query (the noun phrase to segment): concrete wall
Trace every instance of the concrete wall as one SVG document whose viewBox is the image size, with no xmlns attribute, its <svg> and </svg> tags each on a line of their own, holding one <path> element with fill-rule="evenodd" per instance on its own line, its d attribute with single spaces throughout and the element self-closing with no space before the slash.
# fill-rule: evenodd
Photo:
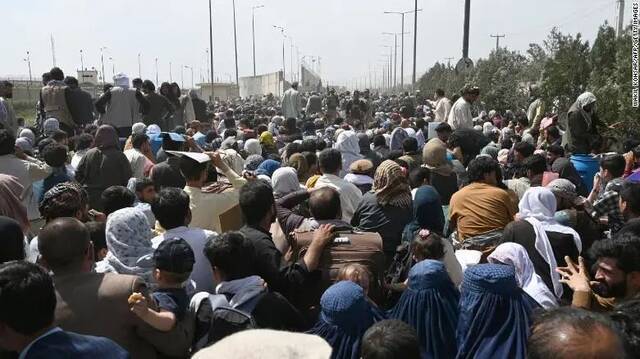
<svg viewBox="0 0 640 359">
<path fill-rule="evenodd" d="M 320 76 L 315 73 L 315 72 L 301 64 L 301 73 L 300 86 L 300 90 L 304 92 L 315 91 L 322 91 L 322 82 Z"/>
<path fill-rule="evenodd" d="M 215 97 L 222 100 L 226 100 L 239 97 L 238 87 L 234 84 L 222 83 L 215 83 L 213 88 Z M 202 83 L 196 85 L 200 87 L 198 91 L 200 98 L 206 101 L 209 101 L 211 97 L 211 88 L 212 88 L 210 83 Z"/>
<path fill-rule="evenodd" d="M 251 96 L 262 96 L 270 93 L 276 96 L 282 96 L 286 84 L 282 77 L 282 71 L 256 76 L 242 77 L 239 79 L 240 85 L 240 97 L 245 98 Z"/>
</svg>

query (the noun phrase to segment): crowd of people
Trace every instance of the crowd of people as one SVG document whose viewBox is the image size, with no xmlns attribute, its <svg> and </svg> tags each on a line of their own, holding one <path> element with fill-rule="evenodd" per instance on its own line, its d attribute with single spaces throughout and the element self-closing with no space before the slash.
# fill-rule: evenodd
<svg viewBox="0 0 640 359">
<path fill-rule="evenodd" d="M 162 83 L 157 93 L 155 83 L 118 74 L 95 100 L 57 67 L 44 75 L 35 125 L 26 127 L 11 107 L 12 83 L 0 83 L 0 358 L 330 358 L 334 359 L 449 358 L 636 358 L 640 352 L 640 154 L 640 140 L 632 137 L 623 141 L 624 152 L 610 151 L 602 137 L 595 96 L 585 91 L 565 114 L 549 105 L 532 89 L 529 109 L 485 110 L 479 88 L 467 85 L 450 100 L 441 89 L 434 94 L 319 91 L 302 92 L 295 82 L 283 95 L 204 101 L 192 90 L 183 96 L 177 84 Z"/>
</svg>

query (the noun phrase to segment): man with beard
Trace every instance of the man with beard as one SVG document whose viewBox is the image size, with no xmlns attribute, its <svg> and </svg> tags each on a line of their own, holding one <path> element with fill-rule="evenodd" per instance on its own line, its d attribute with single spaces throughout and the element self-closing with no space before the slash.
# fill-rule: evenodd
<svg viewBox="0 0 640 359">
<path fill-rule="evenodd" d="M 569 257 L 565 257 L 568 266 L 556 268 L 561 277 L 560 282 L 568 285 L 573 291 L 572 306 L 599 311 L 610 311 L 616 303 L 633 297 L 640 292 L 640 237 L 631 231 L 622 233 L 610 240 L 597 241 L 590 250 L 591 257 L 596 261 L 593 267 L 595 281 L 591 281 L 583 258 L 579 256 L 579 262 L 577 266 Z"/>
</svg>

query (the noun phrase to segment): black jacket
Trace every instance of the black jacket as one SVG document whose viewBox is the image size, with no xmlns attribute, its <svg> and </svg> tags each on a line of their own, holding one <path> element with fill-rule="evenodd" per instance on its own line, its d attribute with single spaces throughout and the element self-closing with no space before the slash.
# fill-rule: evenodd
<svg viewBox="0 0 640 359">
<path fill-rule="evenodd" d="M 93 100 L 90 94 L 80 88 L 70 89 L 66 92 L 67 103 L 73 120 L 77 125 L 85 125 L 93 122 L 94 118 L 94 110 Z"/>
</svg>

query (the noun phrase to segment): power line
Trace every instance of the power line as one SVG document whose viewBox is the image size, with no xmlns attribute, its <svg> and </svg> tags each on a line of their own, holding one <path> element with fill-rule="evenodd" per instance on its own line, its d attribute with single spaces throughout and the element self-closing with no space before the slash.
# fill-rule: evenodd
<svg viewBox="0 0 640 359">
<path fill-rule="evenodd" d="M 505 36 L 504 34 L 500 35 L 501 34 L 494 34 L 496 35 L 491 35 L 489 36 L 496 39 L 496 53 L 498 52 L 499 48 L 500 37 L 501 38 L 505 38 Z"/>
</svg>

